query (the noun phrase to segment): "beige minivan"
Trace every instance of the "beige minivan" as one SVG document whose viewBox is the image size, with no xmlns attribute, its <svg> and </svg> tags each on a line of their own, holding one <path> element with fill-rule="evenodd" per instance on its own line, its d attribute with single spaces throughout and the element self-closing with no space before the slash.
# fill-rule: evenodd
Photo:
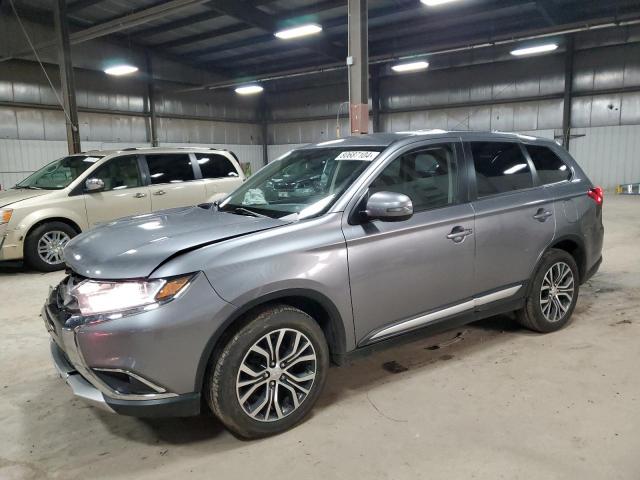
<svg viewBox="0 0 640 480">
<path fill-rule="evenodd" d="M 216 201 L 226 196 L 246 179 L 236 156 L 231 151 L 205 148 L 132 148 L 115 151 L 91 151 L 60 158 L 42 168 L 9 190 L 0 192 L 0 261 L 24 258 L 27 264 L 40 271 L 54 271 L 64 267 L 63 248 L 72 237 L 98 224 L 122 217 L 140 215 L 166 209 Z"/>
</svg>

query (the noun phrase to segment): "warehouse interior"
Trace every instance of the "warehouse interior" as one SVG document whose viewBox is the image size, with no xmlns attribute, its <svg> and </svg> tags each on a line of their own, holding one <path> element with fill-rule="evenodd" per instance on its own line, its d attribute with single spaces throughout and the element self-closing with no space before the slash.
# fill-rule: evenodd
<svg viewBox="0 0 640 480">
<path fill-rule="evenodd" d="M 640 2 L 633 0 L 139 0 L 0 0 L 0 191 L 7 190 L 56 158 L 80 152 L 149 147 L 202 147 L 233 151 L 248 178 L 292 149 L 360 134 L 427 130 L 505 132 L 553 140 L 569 152 L 593 183 L 605 189 L 603 265 L 582 288 L 572 324 L 556 334 L 536 335 L 517 326 L 507 314 L 377 351 L 330 370 L 327 386 L 311 416 L 298 427 L 274 437 L 249 442 L 234 437 L 211 414 L 188 418 L 142 419 L 106 414 L 72 397 L 51 366 L 48 334 L 39 316 L 48 289 L 65 277 L 62 271 L 43 274 L 18 261 L 0 262 L 0 319 L 8 331 L 0 341 L 0 432 L 0 479 L 83 478 L 255 477 L 310 478 L 636 478 L 640 471 L 637 405 L 640 393 L 635 371 L 640 307 L 640 209 Z M 274 35 L 307 24 L 321 29 L 313 35 L 289 38 Z M 131 73 L 113 75 L 109 68 L 133 66 Z M 516 53 L 543 45 L 547 50 Z M 419 64 L 405 71 L 394 67 Z"/>
</svg>

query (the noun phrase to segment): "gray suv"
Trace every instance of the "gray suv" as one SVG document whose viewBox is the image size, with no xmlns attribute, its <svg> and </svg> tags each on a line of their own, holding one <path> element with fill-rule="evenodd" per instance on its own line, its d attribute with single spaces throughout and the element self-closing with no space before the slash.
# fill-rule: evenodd
<svg viewBox="0 0 640 480">
<path fill-rule="evenodd" d="M 298 423 L 308 414 L 321 393 L 331 360 L 338 364 L 355 353 L 412 331 L 433 332 L 511 311 L 525 327 L 541 332 L 555 331 L 568 323 L 577 302 L 579 287 L 600 267 L 603 237 L 601 188 L 595 187 L 568 153 L 552 141 L 514 134 L 430 131 L 392 134 L 377 134 L 329 141 L 294 150 L 266 166 L 221 202 L 130 217 L 103 225 L 70 240 L 64 252 L 69 274 L 51 293 L 43 310 L 55 365 L 75 394 L 109 411 L 136 416 L 188 416 L 209 409 L 231 430 L 242 437 L 253 438 L 278 433 Z"/>
</svg>

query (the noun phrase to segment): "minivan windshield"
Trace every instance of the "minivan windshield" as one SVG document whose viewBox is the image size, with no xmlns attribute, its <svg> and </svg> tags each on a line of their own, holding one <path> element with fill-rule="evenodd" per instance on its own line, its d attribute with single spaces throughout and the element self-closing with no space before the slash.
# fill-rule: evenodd
<svg viewBox="0 0 640 480">
<path fill-rule="evenodd" d="M 14 188 L 57 190 L 65 188 L 75 180 L 91 166 L 103 157 L 94 155 L 74 155 L 60 158 L 50 163 L 17 184 Z"/>
<path fill-rule="evenodd" d="M 245 215 L 266 216 L 275 218 L 300 219 L 318 215 L 327 210 L 371 163 L 376 156 L 381 152 L 382 148 L 354 148 L 319 148 L 294 150 L 284 155 L 258 172 L 220 204 L 219 209 Z"/>
</svg>

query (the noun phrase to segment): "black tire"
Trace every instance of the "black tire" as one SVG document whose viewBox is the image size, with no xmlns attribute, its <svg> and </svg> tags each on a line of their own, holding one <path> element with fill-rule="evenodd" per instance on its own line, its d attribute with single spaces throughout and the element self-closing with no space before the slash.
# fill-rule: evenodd
<svg viewBox="0 0 640 480">
<path fill-rule="evenodd" d="M 38 252 L 38 243 L 47 233 L 56 232 L 62 232 L 72 238 L 79 233 L 74 228 L 65 223 L 57 221 L 52 221 L 40 225 L 30 231 L 25 240 L 24 249 L 24 255 L 25 263 L 30 267 L 36 270 L 44 272 L 51 272 L 61 270 L 65 268 L 64 261 L 54 264 L 48 263 L 41 258 Z"/>
<path fill-rule="evenodd" d="M 539 265 L 532 279 L 524 308 L 516 312 L 516 316 L 520 324 L 529 329 L 542 333 L 547 333 L 559 330 L 569 322 L 578 299 L 580 282 L 578 269 L 574 258 L 566 251 L 555 249 L 549 249 L 542 257 Z M 548 297 L 547 289 L 542 290 L 545 278 L 551 267 L 560 264 L 564 264 L 568 266 L 573 276 L 573 293 L 570 304 L 565 297 L 566 309 L 557 319 L 550 321 L 543 312 L 542 301 Z"/>
<path fill-rule="evenodd" d="M 211 410 L 228 429 L 238 436 L 249 439 L 259 438 L 280 433 L 294 426 L 303 420 L 314 406 L 324 386 L 329 366 L 329 350 L 322 330 L 314 319 L 299 309 L 286 305 L 273 305 L 252 314 L 243 325 L 212 358 L 209 366 L 205 390 L 206 400 Z M 315 377 L 308 386 L 308 392 L 299 405 L 281 418 L 274 417 L 281 412 L 273 410 L 271 401 L 260 410 L 256 407 L 252 413 L 265 415 L 268 419 L 271 411 L 274 418 L 268 421 L 251 417 L 240 402 L 240 394 L 244 395 L 247 390 L 237 391 L 236 386 L 241 377 L 240 368 L 247 359 L 256 353 L 249 353 L 254 345 L 264 345 L 266 334 L 271 334 L 270 338 L 276 338 L 282 330 L 287 333 L 280 347 L 285 359 L 287 351 L 293 351 L 294 345 L 287 339 L 298 332 L 308 339 L 313 348 L 305 351 L 305 356 L 310 352 L 315 353 Z M 275 374 L 268 380 L 259 380 L 264 387 L 260 387 L 256 390 L 257 404 L 282 390 L 282 399 L 287 400 L 288 391 L 280 382 L 271 381 L 276 378 Z M 269 374 L 265 365 L 265 376 Z M 267 386 L 265 382 L 277 386 Z M 293 401 L 289 396 L 291 407 Z M 292 367 L 296 362 L 290 362 Z M 304 394 L 295 389 L 300 395 Z M 280 403 L 277 410 L 281 410 Z"/>
</svg>

